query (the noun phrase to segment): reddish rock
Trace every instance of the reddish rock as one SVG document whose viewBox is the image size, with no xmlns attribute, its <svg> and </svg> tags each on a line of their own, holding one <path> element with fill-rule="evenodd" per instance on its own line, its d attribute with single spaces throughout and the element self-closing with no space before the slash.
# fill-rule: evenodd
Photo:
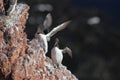
<svg viewBox="0 0 120 80">
<path fill-rule="evenodd" d="M 3 1 L 4 0 L 0 0 L 0 14 L 1 16 L 4 10 Z"/>
<path fill-rule="evenodd" d="M 47 57 L 46 56 L 37 38 L 32 39 L 34 40 L 29 41 L 25 32 L 24 32 L 26 21 L 28 17 L 28 12 L 29 6 L 25 4 L 18 4 L 16 7 L 15 11 L 9 16 L 1 15 L 0 18 L 0 80 L 37 80 L 77 80 L 77 78 L 68 70 L 67 70 L 65 66 L 62 66 L 62 68 L 56 68 L 51 59 Z M 2 0 L 0 0 L 0 10 L 4 10 Z"/>
</svg>

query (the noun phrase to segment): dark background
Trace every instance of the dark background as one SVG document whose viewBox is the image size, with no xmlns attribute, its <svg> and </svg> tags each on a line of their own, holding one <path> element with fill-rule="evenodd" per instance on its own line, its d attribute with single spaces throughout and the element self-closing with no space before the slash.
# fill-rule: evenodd
<svg viewBox="0 0 120 80">
<path fill-rule="evenodd" d="M 49 52 L 46 56 L 50 56 L 50 51 L 54 44 L 54 42 L 56 37 L 60 39 L 60 48 L 63 48 L 67 46 L 71 48 L 73 52 L 73 57 L 71 60 L 67 54 L 64 55 L 64 57 L 63 64 L 67 66 L 68 69 L 72 71 L 72 73 L 76 75 L 76 77 L 80 80 L 120 80 L 120 61 L 119 63 L 120 57 L 120 29 L 120 22 L 119 24 L 120 18 L 120 4 L 119 0 L 19 0 L 19 2 L 21 2 L 29 4 L 31 8 L 30 7 L 29 14 L 30 12 L 29 18 L 27 23 L 25 31 L 28 35 L 29 40 L 30 39 L 34 38 L 34 34 L 36 33 L 37 27 L 37 26 L 41 24 L 41 18 L 43 18 L 43 21 L 47 13 L 51 13 L 52 15 L 53 21 L 52 26 L 48 29 L 50 30 L 54 27 L 68 20 L 72 20 L 72 21 L 65 30 L 62 31 L 58 33 L 53 37 L 49 43 Z M 36 6 L 43 4 L 48 4 L 52 6 L 53 10 L 43 12 L 39 10 Z M 87 22 L 89 19 L 96 16 L 99 17 L 100 21 L 98 24 L 93 25 L 89 25 Z"/>
</svg>

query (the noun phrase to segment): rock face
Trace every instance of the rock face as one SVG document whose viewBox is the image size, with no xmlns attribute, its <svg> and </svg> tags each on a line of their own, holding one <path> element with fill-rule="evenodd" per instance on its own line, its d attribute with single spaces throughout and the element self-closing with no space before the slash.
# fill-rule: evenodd
<svg viewBox="0 0 120 80">
<path fill-rule="evenodd" d="M 28 17 L 28 14 L 29 6 L 25 4 L 17 4 L 16 8 L 12 14 L 9 15 L 11 16 L 0 15 L 0 80 L 77 80 L 77 78 L 68 70 L 67 70 L 65 66 L 62 66 L 62 68 L 56 68 L 51 59 L 47 57 L 46 56 L 42 48 L 41 46 L 40 48 L 40 43 L 39 43 L 37 38 L 35 38 L 32 40 L 31 41 L 27 39 L 27 36 L 25 32 L 24 32 L 26 21 Z M 3 11 L 4 9 L 2 0 L 0 0 L 0 11 Z"/>
</svg>

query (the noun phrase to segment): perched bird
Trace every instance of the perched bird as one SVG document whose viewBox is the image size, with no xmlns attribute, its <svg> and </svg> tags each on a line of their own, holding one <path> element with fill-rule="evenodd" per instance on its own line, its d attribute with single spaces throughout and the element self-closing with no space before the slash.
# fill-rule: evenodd
<svg viewBox="0 0 120 80">
<path fill-rule="evenodd" d="M 51 51 L 51 58 L 56 65 L 60 67 L 61 67 L 62 62 L 63 58 L 63 53 L 68 53 L 68 54 L 72 59 L 72 52 L 70 48 L 66 47 L 64 49 L 60 49 L 58 43 L 59 43 L 59 39 L 56 38 L 56 42 L 55 42 L 54 46 Z"/>
<path fill-rule="evenodd" d="M 4 0 L 5 15 L 7 16 L 11 14 L 15 9 L 15 7 L 17 4 L 17 0 Z"/>
<path fill-rule="evenodd" d="M 38 34 L 35 35 L 36 39 L 37 37 L 40 43 L 41 48 L 43 48 L 44 52 L 47 53 L 48 51 L 48 41 L 50 41 L 50 38 L 58 32 L 67 27 L 67 25 L 72 21 L 67 21 L 63 23 L 54 28 L 48 33 L 46 34 L 42 33 L 42 30 L 38 30 L 40 31 L 36 33 Z M 47 25 L 47 22 L 46 23 Z"/>
</svg>

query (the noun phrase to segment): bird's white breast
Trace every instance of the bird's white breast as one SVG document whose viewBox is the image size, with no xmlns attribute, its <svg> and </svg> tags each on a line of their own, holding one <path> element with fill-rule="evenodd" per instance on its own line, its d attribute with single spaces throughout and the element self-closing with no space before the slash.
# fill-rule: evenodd
<svg viewBox="0 0 120 80">
<path fill-rule="evenodd" d="M 51 51 L 51 57 L 53 61 L 57 64 L 61 64 L 63 59 L 62 49 L 61 51 L 58 47 L 54 47 Z"/>
<path fill-rule="evenodd" d="M 38 34 L 40 35 L 39 41 L 40 41 L 41 48 L 43 48 L 44 52 L 47 53 L 48 51 L 48 44 L 47 40 L 46 35 L 42 34 Z"/>
</svg>

